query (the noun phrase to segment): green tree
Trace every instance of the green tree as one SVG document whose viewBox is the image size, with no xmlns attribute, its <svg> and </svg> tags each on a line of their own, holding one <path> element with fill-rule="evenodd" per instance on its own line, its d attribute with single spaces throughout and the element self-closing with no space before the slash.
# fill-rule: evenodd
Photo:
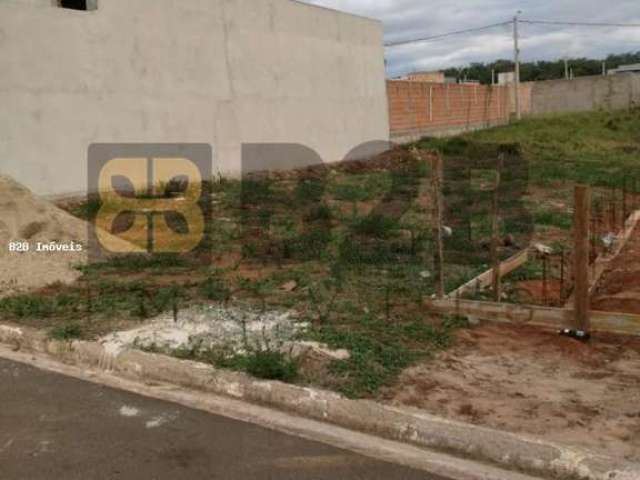
<svg viewBox="0 0 640 480">
<path fill-rule="evenodd" d="M 618 54 L 610 54 L 605 59 L 573 58 L 567 59 L 575 77 L 602 74 L 602 62 L 605 61 L 607 69 L 612 69 L 627 64 L 640 63 L 640 51 Z M 514 71 L 513 60 L 500 59 L 489 63 L 475 62 L 463 67 L 445 69 L 445 76 L 460 79 L 479 80 L 483 84 L 490 84 L 492 79 L 492 70 L 496 72 L 496 78 L 498 73 Z M 521 81 L 538 81 L 565 78 L 565 64 L 563 58 L 551 61 L 521 62 Z"/>
</svg>

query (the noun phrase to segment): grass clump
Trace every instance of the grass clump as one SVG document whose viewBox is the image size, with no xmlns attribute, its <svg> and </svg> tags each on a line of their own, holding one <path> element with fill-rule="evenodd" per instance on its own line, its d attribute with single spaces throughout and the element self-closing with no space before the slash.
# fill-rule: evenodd
<svg viewBox="0 0 640 480">
<path fill-rule="evenodd" d="M 536 225 L 555 227 L 565 230 L 569 230 L 572 228 L 573 218 L 570 213 L 545 210 L 537 210 L 532 217 Z"/>
<path fill-rule="evenodd" d="M 299 365 L 298 360 L 287 353 L 281 351 L 268 349 L 251 349 L 247 353 L 233 354 L 230 355 L 226 352 L 202 352 L 195 356 L 195 359 L 206 361 L 219 368 L 245 372 L 254 377 L 265 380 L 275 380 L 287 383 L 293 383 L 298 379 Z M 178 357 L 185 358 L 194 359 L 194 355 Z"/>
<path fill-rule="evenodd" d="M 381 214 L 375 213 L 357 220 L 354 225 L 354 232 L 358 234 L 380 239 L 389 238 L 397 230 L 398 226 L 397 220 Z"/>
<path fill-rule="evenodd" d="M 84 220 L 90 221 L 96 218 L 97 214 L 101 208 L 103 204 L 102 199 L 92 196 L 81 202 L 73 205 L 69 206 L 69 212 L 73 215 Z"/>
<path fill-rule="evenodd" d="M 176 254 L 129 254 L 127 255 L 115 256 L 104 262 L 100 262 L 78 267 L 80 271 L 87 274 L 105 271 L 115 271 L 136 272 L 150 270 L 185 268 L 193 267 L 193 262 L 186 258 Z"/>
<path fill-rule="evenodd" d="M 228 301 L 231 295 L 231 292 L 223 280 L 220 278 L 212 276 L 206 279 L 200 286 L 200 293 L 209 300 L 220 302 L 224 302 Z"/>
<path fill-rule="evenodd" d="M 59 300 L 37 295 L 17 295 L 19 296 L 10 297 L 0 300 L 0 313 L 6 316 L 20 319 L 25 318 L 45 318 L 51 316 L 58 308 Z"/>
<path fill-rule="evenodd" d="M 412 321 L 399 324 L 383 321 L 364 316 L 358 325 L 340 326 L 329 324 L 318 327 L 311 332 L 311 339 L 327 344 L 334 349 L 347 349 L 351 355 L 349 359 L 333 361 L 329 367 L 330 373 L 334 376 L 333 387 L 348 397 L 353 398 L 371 397 L 382 387 L 386 385 L 403 370 L 417 361 L 451 345 L 454 331 L 467 325 L 465 320 L 454 318 L 447 318 L 439 325 L 435 326 L 422 321 Z"/>
<path fill-rule="evenodd" d="M 68 341 L 81 338 L 83 334 L 83 331 L 81 326 L 77 324 L 69 324 L 61 326 L 55 327 L 49 331 L 49 337 L 54 340 L 63 341 Z"/>
<path fill-rule="evenodd" d="M 297 362 L 287 354 L 277 351 L 255 351 L 245 357 L 245 368 L 248 374 L 261 379 L 278 380 L 285 382 L 292 382 L 296 379 L 298 370 Z"/>
<path fill-rule="evenodd" d="M 537 185 L 550 186 L 558 182 L 572 182 L 585 183 L 597 186 L 612 186 L 621 187 L 625 177 L 640 178 L 640 166 L 637 161 L 640 150 L 640 138 L 637 134 L 640 129 L 640 108 L 612 112 L 602 111 L 547 115 L 528 119 L 506 126 L 479 131 L 448 139 L 424 139 L 417 144 L 421 148 L 432 148 L 451 156 L 466 155 L 474 148 L 485 143 L 516 143 L 520 145 L 522 153 L 529 166 L 531 180 Z"/>
<path fill-rule="evenodd" d="M 382 195 L 390 190 L 392 182 L 391 176 L 386 172 L 375 172 L 371 173 L 356 174 L 343 177 L 329 185 L 329 191 L 336 200 L 350 202 L 360 202 L 372 200 Z"/>
</svg>

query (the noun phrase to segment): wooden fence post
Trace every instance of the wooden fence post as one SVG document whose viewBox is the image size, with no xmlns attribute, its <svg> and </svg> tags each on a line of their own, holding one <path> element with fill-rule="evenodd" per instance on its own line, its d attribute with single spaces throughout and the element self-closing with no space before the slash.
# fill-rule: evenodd
<svg viewBox="0 0 640 480">
<path fill-rule="evenodd" d="M 496 170 L 496 179 L 493 193 L 492 202 L 491 220 L 492 226 L 491 251 L 491 258 L 493 270 L 492 287 L 495 302 L 501 302 L 502 290 L 501 265 L 499 251 L 500 236 L 499 213 L 499 207 L 502 166 L 504 161 L 501 153 L 498 159 L 498 164 Z"/>
<path fill-rule="evenodd" d="M 442 233 L 442 215 L 443 217 L 442 198 L 443 164 L 441 155 L 436 154 L 432 157 L 431 166 L 432 200 L 433 204 L 432 209 L 432 234 L 435 248 L 434 253 L 434 261 L 436 288 L 436 294 L 438 298 L 443 298 L 445 294 L 444 283 L 444 251 Z"/>
<path fill-rule="evenodd" d="M 543 285 L 542 287 L 543 305 L 548 306 L 548 277 L 549 263 L 549 259 L 548 255 L 544 254 L 542 255 L 543 269 Z"/>
<path fill-rule="evenodd" d="M 564 304 L 565 298 L 564 300 L 565 284 L 565 252 L 564 247 L 565 246 L 561 247 L 561 257 L 560 280 L 560 302 Z"/>
<path fill-rule="evenodd" d="M 575 264 L 574 268 L 575 284 L 575 318 L 576 328 L 586 333 L 590 333 L 590 305 L 589 290 L 590 286 L 589 263 L 589 234 L 591 202 L 591 190 L 589 186 L 579 185 L 575 187 L 574 240 L 574 258 Z"/>
<path fill-rule="evenodd" d="M 623 197 L 622 203 L 623 201 L 622 211 L 623 209 L 622 229 L 624 230 L 627 218 L 629 214 L 627 206 L 627 179 L 626 176 L 623 180 L 623 191 L 622 195 Z"/>
</svg>

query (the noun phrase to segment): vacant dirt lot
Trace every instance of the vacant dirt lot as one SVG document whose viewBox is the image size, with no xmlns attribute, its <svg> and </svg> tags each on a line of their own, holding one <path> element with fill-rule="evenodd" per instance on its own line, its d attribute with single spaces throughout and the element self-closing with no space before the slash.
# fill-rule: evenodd
<svg viewBox="0 0 640 480">
<path fill-rule="evenodd" d="M 382 398 L 392 404 L 419 408 L 438 415 L 500 429 L 531 434 L 554 441 L 578 445 L 636 461 L 640 460 L 640 338 L 599 335 L 587 345 L 557 334 L 524 326 L 497 325 L 493 324 L 459 332 L 457 345 L 431 361 L 420 364 L 405 371 L 394 386 L 383 391 Z"/>
<path fill-rule="evenodd" d="M 592 304 L 594 309 L 603 311 L 620 312 L 640 314 L 640 224 L 634 232 L 619 256 L 613 261 L 610 267 L 604 274 L 600 282 Z"/>
</svg>

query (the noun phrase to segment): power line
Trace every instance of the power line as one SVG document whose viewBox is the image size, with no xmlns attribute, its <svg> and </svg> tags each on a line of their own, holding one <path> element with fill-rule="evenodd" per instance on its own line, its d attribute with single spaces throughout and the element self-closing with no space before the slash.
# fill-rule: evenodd
<svg viewBox="0 0 640 480">
<path fill-rule="evenodd" d="M 513 22 L 509 21 L 507 22 L 503 22 L 470 29 L 455 31 L 450 32 L 432 36 L 400 41 L 386 43 L 384 47 L 392 47 L 404 45 L 414 43 L 426 42 L 452 36 L 457 35 L 481 31 L 486 30 L 497 27 L 511 24 Z"/>
<path fill-rule="evenodd" d="M 610 23 L 577 22 L 554 21 L 550 21 L 528 20 L 520 19 L 519 22 L 529 24 L 557 25 L 562 26 L 575 26 L 598 27 L 632 27 L 636 28 L 640 27 L 640 24 L 632 24 Z"/>
<path fill-rule="evenodd" d="M 419 43 L 431 41 L 458 35 L 487 30 L 498 27 L 512 24 L 512 20 L 479 27 L 445 33 L 431 36 L 385 43 L 385 47 L 393 47 L 415 43 Z M 596 27 L 623 27 L 640 28 L 640 24 L 607 23 L 589 22 L 548 21 L 544 20 L 531 20 L 519 19 L 519 22 L 527 24 L 553 25 L 560 26 L 573 26 Z"/>
</svg>

